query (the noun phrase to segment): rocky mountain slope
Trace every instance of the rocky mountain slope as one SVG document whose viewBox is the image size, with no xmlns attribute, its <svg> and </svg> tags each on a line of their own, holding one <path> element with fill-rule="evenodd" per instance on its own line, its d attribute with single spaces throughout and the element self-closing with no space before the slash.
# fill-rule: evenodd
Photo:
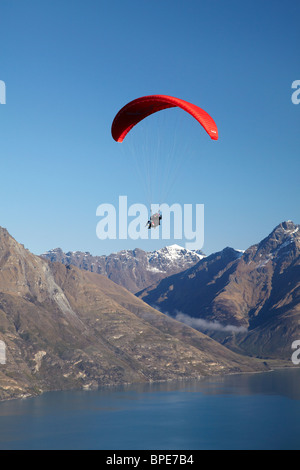
<svg viewBox="0 0 300 470">
<path fill-rule="evenodd" d="M 73 265 L 85 270 L 98 273 L 103 275 L 134 293 L 143 289 L 168 276 L 185 270 L 199 262 L 204 256 L 201 251 L 190 251 L 177 245 L 173 245 L 153 252 L 146 252 L 140 249 L 130 250 L 125 250 L 105 256 L 93 256 L 89 253 L 77 252 L 71 252 L 65 253 L 59 248 L 46 252 L 40 256 L 53 262 L 60 262 L 66 265 Z"/>
<path fill-rule="evenodd" d="M 81 270 L 73 266 L 54 263 L 32 254 L 12 238 L 6 230 L 0 228 L 0 340 L 6 344 L 6 364 L 0 364 L 0 399 L 34 395 L 44 391 L 77 388 L 87 389 L 104 385 L 176 379 L 237 372 L 263 370 L 268 366 L 261 361 L 238 355 L 207 336 L 158 312 L 123 288 L 101 275 Z"/>
<path fill-rule="evenodd" d="M 300 335 L 299 323 L 300 319 L 300 226 L 288 221 L 277 226 L 269 236 L 243 253 L 227 248 L 202 260 L 195 266 L 182 273 L 167 278 L 140 292 L 138 296 L 148 303 L 193 326 L 211 335 L 236 350 L 252 355 L 266 357 L 287 358 L 291 357 L 291 345 L 293 340 L 299 339 Z"/>
</svg>

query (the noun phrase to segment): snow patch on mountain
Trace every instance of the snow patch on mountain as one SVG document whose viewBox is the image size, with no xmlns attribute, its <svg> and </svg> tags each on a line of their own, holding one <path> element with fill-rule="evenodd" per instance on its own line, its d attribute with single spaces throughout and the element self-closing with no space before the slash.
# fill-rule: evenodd
<svg viewBox="0 0 300 470">
<path fill-rule="evenodd" d="M 156 251 L 146 253 L 147 261 L 147 271 L 166 272 L 171 270 L 169 269 L 176 268 L 180 270 L 181 265 L 186 269 L 191 266 L 195 264 L 205 257 L 202 252 L 192 251 L 182 247 L 176 244 L 168 246 Z"/>
</svg>

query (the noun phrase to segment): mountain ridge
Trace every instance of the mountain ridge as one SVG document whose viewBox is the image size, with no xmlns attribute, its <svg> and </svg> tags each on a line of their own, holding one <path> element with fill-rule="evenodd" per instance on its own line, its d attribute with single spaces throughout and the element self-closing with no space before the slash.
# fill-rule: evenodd
<svg viewBox="0 0 300 470">
<path fill-rule="evenodd" d="M 0 399 L 16 398 L 36 395 L 48 390 L 89 389 L 105 386 L 129 383 L 173 380 L 231 373 L 268 370 L 271 365 L 236 354 L 205 335 L 153 309 L 124 288 L 99 274 L 81 270 L 74 266 L 46 260 L 29 252 L 3 229 L 0 229 L 0 340 L 5 342 L 7 359 L 6 364 L 0 366 Z"/>
<path fill-rule="evenodd" d="M 122 286 L 135 293 L 161 279 L 175 273 L 182 271 L 195 264 L 205 256 L 201 251 L 194 251 L 188 250 L 175 244 L 152 252 L 147 252 L 138 248 L 134 250 L 123 250 L 119 252 L 108 255 L 94 256 L 87 252 L 70 252 L 64 253 L 60 248 L 54 249 L 42 254 L 42 257 L 51 261 L 56 261 L 67 265 L 71 264 L 85 270 L 98 273 L 106 276 L 113 281 Z"/>
<path fill-rule="evenodd" d="M 178 314 L 192 325 L 201 325 L 198 319 L 205 320 L 203 331 L 231 346 L 236 348 L 236 339 L 225 337 L 218 332 L 209 332 L 209 322 L 212 328 L 216 322 L 225 327 L 229 325 L 244 328 L 248 332 L 240 336 L 238 348 L 239 352 L 266 357 L 289 357 L 292 338 L 297 339 L 300 308 L 300 226 L 290 221 L 280 223 L 267 237 L 260 242 L 250 247 L 237 258 L 228 248 L 207 257 L 188 270 L 165 279 L 136 294 L 148 303 L 176 318 Z M 270 339 L 270 331 L 276 331 Z"/>
</svg>

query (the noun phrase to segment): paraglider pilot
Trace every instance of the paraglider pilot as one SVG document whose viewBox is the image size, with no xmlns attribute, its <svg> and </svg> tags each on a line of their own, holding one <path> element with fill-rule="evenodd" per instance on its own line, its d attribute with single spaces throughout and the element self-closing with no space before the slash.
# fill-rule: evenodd
<svg viewBox="0 0 300 470">
<path fill-rule="evenodd" d="M 157 226 L 161 225 L 162 215 L 161 211 L 159 209 L 158 213 L 154 213 L 156 214 L 150 216 L 150 218 L 147 223 L 146 226 L 148 229 L 159 227 Z"/>
</svg>

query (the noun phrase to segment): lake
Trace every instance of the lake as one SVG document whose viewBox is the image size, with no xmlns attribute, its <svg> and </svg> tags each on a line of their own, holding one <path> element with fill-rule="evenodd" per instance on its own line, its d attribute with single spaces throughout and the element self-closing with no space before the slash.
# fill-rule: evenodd
<svg viewBox="0 0 300 470">
<path fill-rule="evenodd" d="M 0 450 L 45 449 L 162 450 L 243 449 L 300 449 L 300 368 L 287 369 L 258 374 L 246 374 L 209 378 L 198 381 L 189 381 L 143 385 L 134 385 L 94 391 L 50 392 L 36 398 L 9 401 L 0 403 Z"/>
</svg>

